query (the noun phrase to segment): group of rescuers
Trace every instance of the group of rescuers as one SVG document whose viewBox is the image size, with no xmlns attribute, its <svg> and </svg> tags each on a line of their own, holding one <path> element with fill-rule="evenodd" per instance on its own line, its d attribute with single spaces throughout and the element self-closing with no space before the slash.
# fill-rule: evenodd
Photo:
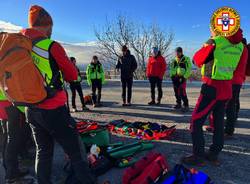
<svg viewBox="0 0 250 184">
<path fill-rule="evenodd" d="M 218 156 L 223 147 L 224 141 L 224 136 L 232 136 L 234 132 L 234 124 L 237 120 L 239 108 L 238 102 L 240 90 L 246 75 L 250 73 L 249 65 L 247 64 L 248 54 L 246 43 L 243 38 L 242 30 L 240 28 L 235 35 L 228 37 L 217 36 L 212 33 L 211 37 L 193 57 L 193 63 L 202 69 L 202 81 L 201 92 L 193 112 L 190 125 L 193 147 L 193 151 L 191 156 L 183 157 L 182 162 L 188 165 L 193 165 L 204 166 L 207 161 L 219 165 Z M 58 88 L 55 96 L 46 100 L 35 107 L 26 109 L 26 116 L 32 132 L 36 147 L 36 151 L 35 170 L 37 178 L 39 184 L 51 184 L 51 176 L 54 142 L 55 141 L 60 145 L 68 156 L 71 162 L 73 170 L 78 180 L 84 184 L 92 184 L 97 183 L 97 179 L 91 172 L 85 157 L 81 153 L 81 144 L 78 139 L 78 134 L 72 124 L 73 119 L 66 107 L 67 95 L 66 91 L 61 86 L 57 84 Z M 68 58 L 63 48 L 58 42 L 51 40 L 53 22 L 51 17 L 47 11 L 39 6 L 35 5 L 30 8 L 28 22 L 30 27 L 20 32 L 32 40 L 41 39 L 35 46 L 40 48 L 49 53 L 49 61 L 54 63 L 63 74 L 63 80 L 70 83 L 70 87 L 72 91 L 72 109 L 76 111 L 75 98 L 77 90 L 81 98 L 83 110 L 88 110 L 84 103 L 81 85 L 81 78 L 80 73 L 76 66 L 76 62 L 75 58 Z M 0 114 L 1 124 L 4 134 L 3 164 L 6 172 L 5 179 L 6 183 L 14 183 L 20 180 L 29 173 L 27 169 L 20 168 L 18 159 L 24 147 L 27 132 L 26 121 L 23 107 L 17 107 L 13 106 L 1 91 L 0 96 Z M 187 79 L 190 77 L 192 65 L 190 58 L 184 55 L 181 47 L 176 48 L 176 56 L 170 64 L 170 74 L 173 84 L 176 101 L 175 109 L 182 109 L 185 113 L 189 108 L 189 104 L 186 92 Z M 159 105 L 163 96 L 162 89 L 162 82 L 166 69 L 166 62 L 160 51 L 154 46 L 148 61 L 146 74 L 150 82 L 151 88 L 151 101 L 147 104 L 152 105 Z M 133 75 L 137 67 L 135 56 L 132 56 L 127 46 L 122 46 L 122 55 L 118 60 L 116 68 L 121 71 L 122 94 L 123 106 L 131 106 Z M 95 55 L 87 68 L 87 83 L 92 86 L 94 107 L 101 106 L 101 93 L 102 85 L 105 81 L 103 66 Z M 206 153 L 202 127 L 209 115 L 213 126 L 213 139 L 212 144 Z M 156 85 L 158 89 L 158 98 L 155 97 L 155 89 Z M 224 116 L 226 110 L 227 118 L 224 127 Z M 43 74 L 49 71 L 42 71 Z"/>
</svg>

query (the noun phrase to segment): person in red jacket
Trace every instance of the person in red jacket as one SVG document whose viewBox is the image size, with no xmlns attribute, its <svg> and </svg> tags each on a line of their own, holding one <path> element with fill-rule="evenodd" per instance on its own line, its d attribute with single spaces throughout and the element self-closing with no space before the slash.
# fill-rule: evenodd
<svg viewBox="0 0 250 184">
<path fill-rule="evenodd" d="M 38 182 L 40 184 L 47 184 L 51 183 L 50 179 L 52 166 L 54 143 L 54 140 L 60 144 L 64 151 L 68 156 L 71 162 L 76 177 L 80 183 L 88 184 L 92 184 L 96 183 L 96 179 L 91 172 L 86 161 L 83 157 L 81 151 L 81 146 L 79 140 L 79 136 L 75 129 L 74 125 L 75 123 L 73 119 L 70 115 L 66 106 L 67 96 L 63 86 L 63 80 L 69 82 L 77 80 L 78 73 L 76 67 L 71 62 L 67 56 L 62 46 L 58 42 L 52 41 L 50 39 L 52 32 L 53 21 L 48 12 L 40 6 L 34 5 L 29 9 L 29 24 L 30 28 L 22 30 L 22 34 L 30 38 L 35 45 L 36 50 L 33 49 L 36 65 L 45 65 L 44 60 L 45 59 L 49 60 L 45 62 L 50 63 L 50 69 L 38 68 L 43 73 L 50 72 L 46 70 L 53 70 L 52 75 L 56 74 L 56 76 L 52 76 L 51 82 L 53 85 L 48 87 L 53 88 L 56 92 L 54 95 L 35 107 L 28 108 L 27 114 L 28 120 L 31 125 L 37 149 L 36 162 L 36 171 Z M 57 75 L 57 73 L 61 73 L 61 75 Z M 43 46 L 45 48 L 39 48 Z"/>
<path fill-rule="evenodd" d="M 192 137 L 193 149 L 193 155 L 182 158 L 182 162 L 189 165 L 196 165 L 201 166 L 205 165 L 204 158 L 216 165 L 219 165 L 218 156 L 224 145 L 224 116 L 226 103 L 232 96 L 232 84 L 233 72 L 235 71 L 247 60 L 248 52 L 245 46 L 241 43 L 242 39 L 242 31 L 240 28 L 235 35 L 226 38 L 222 37 L 214 37 L 208 40 L 200 50 L 196 52 L 193 58 L 194 63 L 199 67 L 203 67 L 203 77 L 202 75 L 203 84 L 201 88 L 201 93 L 194 110 L 192 116 L 190 128 Z M 213 142 L 208 152 L 205 154 L 205 142 L 202 127 L 210 112 L 213 112 L 214 128 Z M 234 63 L 238 64 L 236 70 L 230 70 L 230 73 L 224 73 L 224 69 L 229 67 L 222 65 L 214 64 L 214 61 L 226 63 L 225 59 L 226 57 L 229 65 L 233 66 Z M 213 66 L 217 66 L 216 71 L 213 70 Z M 220 79 L 222 75 L 224 80 Z"/>
<path fill-rule="evenodd" d="M 238 118 L 238 114 L 240 109 L 240 99 L 239 101 L 240 92 L 242 85 L 244 82 L 246 78 L 247 72 L 246 74 L 247 60 L 242 60 L 239 64 L 237 68 L 234 73 L 234 75 L 232 81 L 232 97 L 227 103 L 226 108 L 226 112 L 225 131 L 225 138 L 229 138 L 233 136 L 235 127 L 235 122 L 236 122 Z M 206 130 L 210 132 L 213 132 L 214 128 L 213 115 L 211 112 L 209 119 L 210 126 L 206 126 Z M 247 46 L 247 42 L 245 38 L 243 38 L 242 41 L 246 48 Z M 237 39 L 241 39 L 242 34 L 241 36 L 239 33 L 238 37 L 240 37 Z"/>
<path fill-rule="evenodd" d="M 155 105 L 155 104 L 159 105 L 161 102 L 161 101 L 163 94 L 162 87 L 162 83 L 163 77 L 166 71 L 166 63 L 165 59 L 161 54 L 161 53 L 157 47 L 153 47 L 151 53 L 152 55 L 149 57 L 147 67 L 146 74 L 149 80 L 151 87 L 151 101 L 147 104 L 151 105 Z M 158 89 L 158 94 L 157 103 L 155 100 L 155 89 L 156 85 Z"/>
</svg>

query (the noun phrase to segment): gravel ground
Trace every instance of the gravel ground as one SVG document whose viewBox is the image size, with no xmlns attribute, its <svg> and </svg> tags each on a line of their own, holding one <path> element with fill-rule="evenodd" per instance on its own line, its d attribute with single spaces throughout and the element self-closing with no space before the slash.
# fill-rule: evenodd
<svg viewBox="0 0 250 184">
<path fill-rule="evenodd" d="M 155 143 L 155 150 L 165 155 L 171 168 L 173 168 L 175 164 L 179 162 L 180 158 L 185 155 L 191 153 L 192 147 L 190 134 L 188 130 L 191 113 L 177 113 L 171 109 L 175 102 L 172 89 L 170 83 L 164 83 L 164 96 L 160 107 L 146 105 L 150 98 L 148 83 L 142 82 L 135 82 L 133 92 L 133 107 L 121 107 L 120 98 L 121 91 L 119 82 L 109 82 L 104 88 L 102 97 L 104 106 L 100 108 L 97 108 L 90 112 L 84 112 L 72 113 L 72 116 L 78 119 L 88 119 L 102 121 L 109 121 L 119 119 L 125 119 L 131 121 L 149 121 L 162 123 L 168 126 L 177 125 L 177 130 L 170 140 L 165 140 Z M 223 151 L 220 156 L 220 160 L 222 161 L 222 165 L 219 167 L 209 165 L 198 169 L 207 173 L 213 180 L 217 184 L 246 184 L 250 183 L 250 166 L 250 109 L 250 87 L 246 86 L 242 91 L 241 96 L 241 109 L 238 121 L 236 127 L 236 133 L 234 138 L 226 141 Z M 53 180 L 55 184 L 59 184 L 63 183 L 64 175 L 62 169 L 64 162 L 64 155 L 60 147 L 56 146 L 54 159 Z M 108 180 L 113 184 L 120 184 L 123 170 L 114 168 L 99 178 L 100 184 L 104 181 Z M 191 108 L 192 111 L 199 94 L 200 83 L 190 83 L 187 90 Z M 122 137 L 112 136 L 112 142 L 119 141 L 131 142 L 135 140 Z M 206 139 L 206 146 L 210 145 L 212 137 L 211 133 L 205 133 Z M 0 184 L 3 184 L 3 169 L 0 167 Z M 84 93 L 86 94 L 90 93 L 88 87 L 84 86 Z M 76 103 L 80 108 L 79 99 Z"/>
</svg>

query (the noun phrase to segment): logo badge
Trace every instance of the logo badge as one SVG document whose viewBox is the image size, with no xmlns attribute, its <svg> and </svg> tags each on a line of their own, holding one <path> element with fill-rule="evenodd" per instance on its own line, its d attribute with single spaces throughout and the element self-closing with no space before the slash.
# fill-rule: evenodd
<svg viewBox="0 0 250 184">
<path fill-rule="evenodd" d="M 239 29 L 240 27 L 240 17 L 236 10 L 232 8 L 228 7 L 224 7 L 217 9 L 213 14 L 211 20 L 211 27 L 214 32 L 217 36 L 222 36 L 226 37 L 234 35 Z"/>
</svg>

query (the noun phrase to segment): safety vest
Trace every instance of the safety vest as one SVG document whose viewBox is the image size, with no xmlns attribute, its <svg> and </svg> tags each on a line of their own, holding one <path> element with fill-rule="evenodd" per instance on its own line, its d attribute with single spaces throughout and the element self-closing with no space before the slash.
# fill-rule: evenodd
<svg viewBox="0 0 250 184">
<path fill-rule="evenodd" d="M 4 101 L 7 100 L 7 99 L 3 91 L 0 89 L 0 101 Z"/>
<path fill-rule="evenodd" d="M 241 42 L 238 44 L 233 44 L 224 37 L 219 36 L 214 38 L 215 43 L 216 47 L 214 51 L 214 60 L 208 63 L 203 65 L 202 68 L 201 72 L 202 76 L 205 76 L 215 80 L 230 80 L 233 78 L 233 74 L 238 65 L 239 62 L 243 51 L 244 46 Z"/>
<path fill-rule="evenodd" d="M 49 50 L 54 41 L 53 41 L 49 39 L 44 39 L 35 44 L 32 49 L 32 57 L 34 61 L 35 64 L 43 76 L 47 87 L 49 87 L 55 89 L 62 89 L 63 85 L 63 79 L 61 71 L 59 69 L 57 64 L 50 55 Z"/>
<path fill-rule="evenodd" d="M 87 68 L 87 75 L 88 79 L 102 79 L 104 76 L 104 72 L 102 67 L 101 64 L 97 64 L 95 67 L 93 64 L 89 64 Z"/>
<path fill-rule="evenodd" d="M 170 66 L 170 76 L 172 77 L 177 75 L 180 76 L 184 76 L 182 77 L 188 78 L 190 76 L 191 72 L 191 67 L 192 65 L 190 60 L 189 57 L 184 56 L 179 60 L 181 61 L 177 61 L 177 58 L 173 59 L 173 60 Z"/>
<path fill-rule="evenodd" d="M 3 91 L 0 89 L 0 101 L 4 101 L 8 100 Z M 25 107 L 23 106 L 17 106 L 18 110 L 23 113 L 25 112 Z"/>
</svg>

